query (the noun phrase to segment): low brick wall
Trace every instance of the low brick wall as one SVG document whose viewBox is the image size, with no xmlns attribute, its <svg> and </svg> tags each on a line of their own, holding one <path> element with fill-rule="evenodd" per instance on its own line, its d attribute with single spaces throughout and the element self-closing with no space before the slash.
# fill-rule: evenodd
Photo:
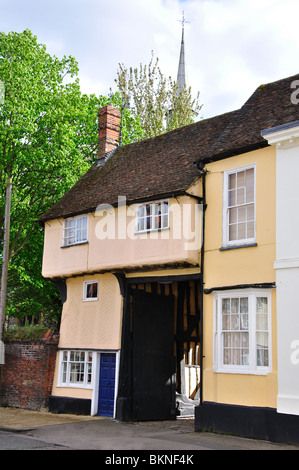
<svg viewBox="0 0 299 470">
<path fill-rule="evenodd" d="M 0 405 L 35 410 L 40 410 L 48 407 L 49 397 L 51 393 L 53 381 L 58 340 L 58 336 L 54 335 L 50 329 L 41 339 L 30 341 L 10 341 L 5 344 L 5 363 L 1 368 L 0 395 Z"/>
</svg>

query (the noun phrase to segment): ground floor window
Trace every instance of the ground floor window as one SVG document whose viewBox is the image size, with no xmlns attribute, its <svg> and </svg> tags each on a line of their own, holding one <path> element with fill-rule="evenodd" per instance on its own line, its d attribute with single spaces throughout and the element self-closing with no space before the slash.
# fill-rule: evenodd
<svg viewBox="0 0 299 470">
<path fill-rule="evenodd" d="M 248 289 L 235 291 L 223 291 L 214 293 L 214 367 L 217 372 L 267 373 L 271 368 L 271 333 L 270 329 L 271 321 L 271 296 L 269 291 L 249 290 Z"/>
<path fill-rule="evenodd" d="M 60 384 L 66 386 L 81 386 L 86 387 L 91 386 L 92 378 L 92 374 L 93 354 L 91 351 L 73 350 L 66 350 L 60 352 Z"/>
</svg>

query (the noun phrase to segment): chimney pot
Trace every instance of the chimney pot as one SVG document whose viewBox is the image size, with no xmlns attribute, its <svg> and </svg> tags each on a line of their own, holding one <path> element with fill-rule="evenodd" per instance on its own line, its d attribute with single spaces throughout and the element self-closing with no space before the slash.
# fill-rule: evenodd
<svg viewBox="0 0 299 470">
<path fill-rule="evenodd" d="M 119 139 L 120 121 L 120 111 L 111 105 L 107 105 L 106 107 L 100 108 L 98 113 L 99 119 L 98 149 L 97 155 L 98 159 L 105 161 L 105 156 L 118 146 Z"/>
</svg>

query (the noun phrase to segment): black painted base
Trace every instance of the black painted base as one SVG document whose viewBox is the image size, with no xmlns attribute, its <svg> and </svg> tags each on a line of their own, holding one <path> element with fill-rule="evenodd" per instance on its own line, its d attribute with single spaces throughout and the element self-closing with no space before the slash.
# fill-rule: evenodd
<svg viewBox="0 0 299 470">
<path fill-rule="evenodd" d="M 299 416 L 277 413 L 276 409 L 270 408 L 240 406 L 236 405 L 222 404 L 210 402 L 204 402 L 195 409 L 195 431 L 201 431 L 230 434 L 242 437 L 264 440 L 280 443 L 291 444 L 299 444 Z"/>
<path fill-rule="evenodd" d="M 50 396 L 49 401 L 49 411 L 56 414 L 62 413 L 82 415 L 90 415 L 91 409 L 91 399 L 82 399 L 66 397 Z"/>
</svg>

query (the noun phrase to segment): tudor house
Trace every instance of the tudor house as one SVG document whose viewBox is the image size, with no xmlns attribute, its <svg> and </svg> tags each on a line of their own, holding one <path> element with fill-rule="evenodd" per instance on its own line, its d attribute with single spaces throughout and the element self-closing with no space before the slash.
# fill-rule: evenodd
<svg viewBox="0 0 299 470">
<path fill-rule="evenodd" d="M 299 404 L 299 325 L 295 296 L 299 283 L 298 222 L 294 208 L 299 196 L 296 181 L 298 172 L 299 108 L 291 101 L 292 85 L 299 75 L 259 87 L 239 110 L 203 120 L 145 141 L 117 147 L 120 113 L 109 105 L 99 111 L 99 135 L 98 160 L 64 197 L 40 218 L 45 230 L 43 276 L 56 283 L 64 301 L 62 314 L 59 347 L 50 410 L 54 412 L 76 412 L 116 417 L 122 420 L 162 420 L 195 413 L 195 430 L 206 429 L 277 441 L 298 442 Z"/>
</svg>

